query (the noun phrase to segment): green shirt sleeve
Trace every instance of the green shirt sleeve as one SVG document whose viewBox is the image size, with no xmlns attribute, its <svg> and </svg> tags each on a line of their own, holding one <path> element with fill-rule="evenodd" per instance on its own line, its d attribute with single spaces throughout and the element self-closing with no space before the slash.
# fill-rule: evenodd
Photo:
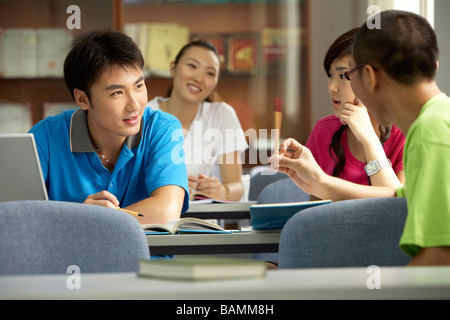
<svg viewBox="0 0 450 320">
<path fill-rule="evenodd" d="M 396 196 L 399 198 L 405 198 L 406 196 L 406 186 L 407 185 L 403 184 L 396 190 Z"/>
</svg>

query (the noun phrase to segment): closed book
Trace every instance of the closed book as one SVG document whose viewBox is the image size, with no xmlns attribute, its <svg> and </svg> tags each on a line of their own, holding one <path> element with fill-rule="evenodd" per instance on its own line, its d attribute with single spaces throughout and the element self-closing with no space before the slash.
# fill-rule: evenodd
<svg viewBox="0 0 450 320">
<path fill-rule="evenodd" d="M 37 77 L 52 77 L 63 78 L 64 74 L 64 62 L 66 57 L 70 50 L 73 39 L 68 30 L 61 28 L 44 28 L 42 29 L 37 29 L 36 34 L 37 39 L 36 60 L 37 58 L 36 67 Z"/>
<path fill-rule="evenodd" d="M 27 103 L 0 103 L 0 134 L 25 133 L 29 131 L 33 124 L 32 119 L 32 114 L 31 105 Z"/>
<path fill-rule="evenodd" d="M 257 204 L 249 206 L 252 225 L 253 230 L 267 230 L 282 229 L 284 225 L 293 215 L 302 210 L 319 205 L 328 204 L 332 202 L 331 200 L 319 200 L 317 201 L 294 202 L 288 203 L 260 204 Z"/>
<path fill-rule="evenodd" d="M 212 257 L 204 257 L 181 257 L 169 259 L 140 260 L 140 267 L 138 275 L 141 277 L 150 277 L 167 279 L 190 280 L 207 280 L 222 279 L 245 278 L 260 278 L 265 276 L 267 268 L 265 262 L 256 260 L 232 258 Z"/>
<path fill-rule="evenodd" d="M 145 61 L 146 67 L 152 75 L 163 77 L 170 77 L 170 63 L 175 60 L 175 58 L 178 52 L 189 40 L 189 28 L 172 23 L 151 23 L 147 25 L 147 31 L 146 48 Z"/>
<path fill-rule="evenodd" d="M 2 32 L 0 40 L 0 64 L 2 67 L 3 78 L 34 78 L 37 74 L 37 43 L 36 30 L 32 28 L 4 28 Z"/>
</svg>

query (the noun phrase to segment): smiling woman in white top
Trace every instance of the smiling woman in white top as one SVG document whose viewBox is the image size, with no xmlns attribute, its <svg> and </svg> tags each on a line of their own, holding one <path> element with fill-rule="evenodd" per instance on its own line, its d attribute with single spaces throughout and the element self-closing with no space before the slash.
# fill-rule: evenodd
<svg viewBox="0 0 450 320">
<path fill-rule="evenodd" d="M 170 66 L 170 71 L 174 82 L 168 98 L 156 97 L 147 104 L 152 108 L 159 109 L 175 116 L 180 120 L 183 130 L 177 139 L 184 135 L 185 139 L 184 147 L 186 164 L 188 175 L 190 192 L 200 191 L 215 199 L 226 200 L 239 200 L 243 194 L 242 175 L 242 154 L 248 146 L 238 118 L 233 108 L 224 102 L 214 102 L 211 98 L 218 83 L 220 64 L 218 55 L 214 46 L 207 41 L 198 40 L 189 43 L 182 48 Z"/>
</svg>

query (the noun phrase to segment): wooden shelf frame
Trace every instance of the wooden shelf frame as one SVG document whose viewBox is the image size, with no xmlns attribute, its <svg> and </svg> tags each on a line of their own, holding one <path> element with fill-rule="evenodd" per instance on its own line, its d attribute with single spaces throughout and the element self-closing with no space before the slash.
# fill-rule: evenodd
<svg viewBox="0 0 450 320">
<path fill-rule="evenodd" d="M 263 27 L 270 26 L 285 27 L 287 22 L 285 0 L 277 0 L 271 3 L 239 3 L 207 4 L 191 3 L 124 5 L 122 0 L 79 1 L 90 7 L 81 7 L 83 15 L 82 29 L 75 32 L 76 34 L 94 29 L 112 28 L 116 30 L 122 30 L 125 23 L 132 22 L 175 22 L 189 27 L 191 34 L 206 33 L 220 34 L 243 33 L 259 33 Z M 250 128 L 257 129 L 272 128 L 272 102 L 274 97 L 283 97 L 286 84 L 285 74 L 268 75 L 263 73 L 255 75 L 222 75 L 217 90 L 224 100 L 234 107 L 241 121 L 244 131 Z M 310 82 L 309 29 L 310 0 L 300 0 L 297 8 L 300 19 L 300 26 L 304 31 L 301 36 L 299 82 L 298 116 L 284 117 L 281 137 L 293 137 L 304 143 L 309 135 L 311 128 Z M 24 0 L 18 1 L 6 0 L 0 2 L 0 19 L 3 23 L 2 27 L 64 27 L 68 16 L 63 9 L 71 4 L 71 0 L 38 0 Z M 63 79 L 0 79 L 0 102 L 10 102 L 31 103 L 34 123 L 43 118 L 42 104 L 46 102 L 72 102 L 72 98 L 66 87 Z M 150 77 L 146 82 L 150 99 L 158 95 L 164 95 L 171 82 L 170 79 Z M 10 10 L 23 10 L 19 15 Z"/>
</svg>

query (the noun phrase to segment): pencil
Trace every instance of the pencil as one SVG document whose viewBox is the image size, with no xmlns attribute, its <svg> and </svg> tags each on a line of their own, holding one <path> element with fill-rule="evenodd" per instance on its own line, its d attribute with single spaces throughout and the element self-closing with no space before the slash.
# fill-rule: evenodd
<svg viewBox="0 0 450 320">
<path fill-rule="evenodd" d="M 282 114 L 283 100 L 279 98 L 275 98 L 274 101 L 274 119 L 275 139 L 275 155 L 278 155 L 280 146 L 280 132 L 281 128 Z"/>
<path fill-rule="evenodd" d="M 143 215 L 139 213 L 129 210 L 121 208 L 117 208 L 120 210 L 130 214 L 137 217 L 137 216 L 142 217 L 143 217 Z"/>
</svg>

